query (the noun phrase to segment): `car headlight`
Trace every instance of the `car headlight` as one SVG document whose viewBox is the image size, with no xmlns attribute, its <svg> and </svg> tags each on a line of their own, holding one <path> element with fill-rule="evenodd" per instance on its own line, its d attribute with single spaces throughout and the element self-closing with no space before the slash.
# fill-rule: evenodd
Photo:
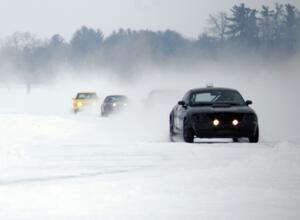
<svg viewBox="0 0 300 220">
<path fill-rule="evenodd" d="M 240 122 L 236 119 L 235 118 L 232 122 L 233 126 L 237 126 L 239 123 Z"/>
<path fill-rule="evenodd" d="M 81 107 L 82 106 L 82 102 L 77 102 L 76 106 L 77 104 L 77 107 Z"/>
<path fill-rule="evenodd" d="M 115 107 L 117 106 L 117 103 L 113 103 L 112 106 Z"/>
<path fill-rule="evenodd" d="M 218 119 L 214 119 L 213 121 L 213 125 L 216 126 L 217 126 L 221 123 L 220 122 Z"/>
</svg>

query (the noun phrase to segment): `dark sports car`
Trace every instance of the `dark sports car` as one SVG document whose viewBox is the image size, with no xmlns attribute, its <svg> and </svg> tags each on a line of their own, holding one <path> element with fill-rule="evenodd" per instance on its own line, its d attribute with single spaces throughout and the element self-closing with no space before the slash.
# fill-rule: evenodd
<svg viewBox="0 0 300 220">
<path fill-rule="evenodd" d="M 101 116 L 108 116 L 108 115 L 122 111 L 128 103 L 128 99 L 126 96 L 122 95 L 110 95 L 105 98 L 101 106 Z"/>
<path fill-rule="evenodd" d="M 259 129 L 257 116 L 253 109 L 248 106 L 252 104 L 252 101 L 245 101 L 241 95 L 237 90 L 226 88 L 220 88 L 208 87 L 206 88 L 194 89 L 187 92 L 183 98 L 173 109 L 170 114 L 170 137 L 173 142 L 175 136 L 181 136 L 185 142 L 192 143 L 195 137 L 202 138 L 232 138 L 234 142 L 243 137 L 248 138 L 250 143 L 255 143 L 259 141 Z"/>
</svg>

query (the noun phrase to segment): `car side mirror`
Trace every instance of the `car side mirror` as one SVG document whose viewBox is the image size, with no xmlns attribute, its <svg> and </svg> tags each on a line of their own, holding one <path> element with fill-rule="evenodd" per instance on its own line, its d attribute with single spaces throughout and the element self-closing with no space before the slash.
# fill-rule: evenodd
<svg viewBox="0 0 300 220">
<path fill-rule="evenodd" d="M 179 101 L 178 104 L 179 105 L 185 106 L 185 101 Z"/>
<path fill-rule="evenodd" d="M 254 103 L 250 100 L 248 100 L 245 102 L 248 107 L 250 105 Z"/>
<path fill-rule="evenodd" d="M 183 107 L 186 107 L 186 105 L 185 101 L 179 101 L 178 104 L 179 105 Z"/>
</svg>

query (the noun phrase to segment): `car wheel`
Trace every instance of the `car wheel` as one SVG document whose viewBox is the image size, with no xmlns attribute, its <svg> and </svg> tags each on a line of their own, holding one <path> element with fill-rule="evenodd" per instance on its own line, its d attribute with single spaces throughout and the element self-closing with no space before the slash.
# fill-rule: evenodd
<svg viewBox="0 0 300 220">
<path fill-rule="evenodd" d="M 169 138 L 170 142 L 175 142 L 174 138 L 174 134 L 171 132 L 169 132 Z"/>
<path fill-rule="evenodd" d="M 77 109 L 76 109 L 74 110 L 74 114 L 76 114 L 80 111 Z"/>
<path fill-rule="evenodd" d="M 249 142 L 252 143 L 258 143 L 259 139 L 259 129 L 257 126 L 257 129 L 254 135 L 250 137 L 249 138 Z"/>
<path fill-rule="evenodd" d="M 236 143 L 238 142 L 238 138 L 233 138 L 233 142 Z"/>
<path fill-rule="evenodd" d="M 188 119 L 185 119 L 184 121 L 183 136 L 184 141 L 188 143 L 193 143 L 194 141 L 194 131 L 191 127 L 190 123 Z"/>
<path fill-rule="evenodd" d="M 169 140 L 172 142 L 174 142 L 174 138 L 173 123 L 173 119 L 172 115 L 170 115 L 169 122 Z"/>
</svg>

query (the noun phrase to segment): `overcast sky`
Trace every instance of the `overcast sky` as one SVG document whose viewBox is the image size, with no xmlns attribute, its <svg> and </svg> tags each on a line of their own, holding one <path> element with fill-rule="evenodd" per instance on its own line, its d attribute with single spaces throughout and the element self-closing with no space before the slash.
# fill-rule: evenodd
<svg viewBox="0 0 300 220">
<path fill-rule="evenodd" d="M 43 38 L 46 38 L 58 33 L 67 39 L 69 39 L 74 31 L 83 25 L 101 29 L 107 37 L 113 30 L 121 28 L 144 29 L 160 30 L 171 29 L 179 32 L 188 37 L 195 37 L 202 32 L 207 24 L 208 15 L 222 11 L 229 11 L 235 3 L 240 5 L 241 1 L 227 0 L 8 0 L 0 0 L 0 37 L 2 38 L 17 31 L 28 31 L 34 33 Z M 300 10 L 300 0 L 244 0 L 243 2 L 247 5 L 258 9 L 263 4 L 273 6 L 275 2 L 282 3 L 290 3 L 296 6 Z"/>
</svg>

